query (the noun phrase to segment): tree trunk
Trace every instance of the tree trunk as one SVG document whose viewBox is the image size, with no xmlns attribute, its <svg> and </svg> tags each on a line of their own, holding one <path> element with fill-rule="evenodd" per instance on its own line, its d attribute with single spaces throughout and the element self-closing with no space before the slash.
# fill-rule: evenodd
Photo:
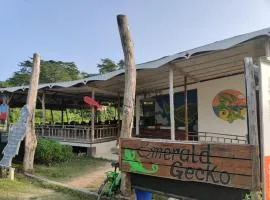
<svg viewBox="0 0 270 200">
<path fill-rule="evenodd" d="M 35 112 L 37 95 L 39 78 L 40 68 L 40 55 L 36 53 L 33 56 L 33 64 L 31 80 L 28 93 L 27 100 L 27 105 L 29 109 L 30 113 L 29 118 L 28 116 L 27 122 L 29 126 L 29 128 L 26 134 L 25 141 L 25 150 L 23 164 L 23 168 L 24 172 L 32 173 L 34 169 L 33 167 L 34 163 L 34 159 L 35 151 L 37 144 L 37 140 L 35 132 Z"/>
<path fill-rule="evenodd" d="M 123 15 L 118 15 L 117 20 L 124 54 L 125 66 L 125 89 L 124 93 L 123 112 L 122 124 L 120 137 L 125 138 L 131 138 L 132 128 L 134 113 L 135 96 L 136 84 L 136 68 L 134 54 L 134 47 L 129 29 L 127 16 Z M 121 192 L 124 197 L 132 199 L 134 198 L 132 194 L 130 176 L 130 174 L 126 173 L 122 173 L 121 186 Z"/>
</svg>

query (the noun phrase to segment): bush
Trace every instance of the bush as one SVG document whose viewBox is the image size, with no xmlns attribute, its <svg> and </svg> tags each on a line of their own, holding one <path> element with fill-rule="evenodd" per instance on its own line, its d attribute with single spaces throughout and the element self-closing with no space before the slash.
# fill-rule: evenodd
<svg viewBox="0 0 270 200">
<path fill-rule="evenodd" d="M 44 139 L 40 138 L 42 139 L 38 139 L 37 148 L 36 147 L 35 158 L 35 162 L 37 163 L 49 165 L 56 163 L 69 161 L 73 156 L 72 150 L 72 146 L 65 145 L 61 145 L 58 141 L 50 139 Z"/>
</svg>

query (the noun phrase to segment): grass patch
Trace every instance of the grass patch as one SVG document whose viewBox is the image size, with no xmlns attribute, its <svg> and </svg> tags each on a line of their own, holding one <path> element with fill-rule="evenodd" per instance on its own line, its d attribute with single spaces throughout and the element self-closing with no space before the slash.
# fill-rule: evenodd
<svg viewBox="0 0 270 200">
<path fill-rule="evenodd" d="M 42 200 L 48 200 L 46 199 L 55 200 L 88 200 L 95 199 L 84 195 L 64 189 L 46 185 L 43 184 L 27 178 L 24 175 L 20 174 L 16 174 L 16 180 L 14 181 L 9 180 L 5 179 L 0 179 L 0 200 L 22 200 L 26 199 L 35 200 L 35 199 Z"/>
<path fill-rule="evenodd" d="M 90 157 L 85 156 L 81 156 L 79 157 L 75 157 L 69 161 L 67 162 L 55 164 L 51 166 L 50 166 L 35 164 L 35 174 L 39 176 L 47 178 L 51 180 L 60 181 L 64 181 L 75 177 L 80 176 L 85 174 L 93 169 L 93 171 L 98 167 L 104 165 L 107 161 L 103 159 L 92 158 Z"/>
</svg>

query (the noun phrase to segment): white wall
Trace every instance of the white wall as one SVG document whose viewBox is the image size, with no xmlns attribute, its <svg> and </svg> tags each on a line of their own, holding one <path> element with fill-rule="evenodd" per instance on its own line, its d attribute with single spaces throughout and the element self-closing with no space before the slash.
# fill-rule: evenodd
<svg viewBox="0 0 270 200">
<path fill-rule="evenodd" d="M 244 95 L 246 94 L 245 87 L 244 76 L 243 74 L 237 75 L 205 82 L 193 84 L 194 85 L 188 85 L 188 90 L 193 89 L 197 89 L 198 101 L 198 132 L 205 132 L 220 133 L 236 135 L 245 136 L 247 133 L 247 116 L 245 116 L 245 120 L 237 119 L 233 123 L 229 123 L 216 116 L 213 110 L 212 103 L 213 99 L 217 94 L 223 90 L 229 89 L 238 90 Z M 182 87 L 174 88 L 174 93 L 179 92 L 184 90 L 183 86 Z M 168 94 L 168 90 L 163 90 L 165 91 L 161 91 L 159 95 Z"/>
<path fill-rule="evenodd" d="M 92 147 L 96 147 L 96 155 L 94 157 L 107 159 L 112 160 L 118 160 L 118 156 L 119 155 L 115 154 L 116 148 L 116 140 L 111 141 L 105 142 L 100 143 L 92 144 Z"/>
<path fill-rule="evenodd" d="M 230 134 L 239 135 L 243 136 L 247 134 L 247 120 L 245 115 L 245 120 L 238 119 L 231 123 L 228 122 L 221 119 L 216 116 L 213 110 L 212 105 L 213 98 L 220 92 L 223 90 L 230 89 L 237 90 L 241 92 L 245 95 L 245 88 L 244 75 L 238 75 L 215 80 L 204 82 L 197 84 L 198 100 L 198 128 L 199 132 L 212 132 Z"/>
</svg>

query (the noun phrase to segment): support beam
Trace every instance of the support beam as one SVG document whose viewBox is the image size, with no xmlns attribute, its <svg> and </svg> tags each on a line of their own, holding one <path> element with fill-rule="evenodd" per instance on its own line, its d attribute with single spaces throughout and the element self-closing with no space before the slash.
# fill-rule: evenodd
<svg viewBox="0 0 270 200">
<path fill-rule="evenodd" d="M 121 113 L 120 108 L 121 104 L 120 100 L 121 102 L 120 94 L 118 95 L 117 110 L 117 122 L 118 128 L 117 137 L 116 146 L 119 150 L 119 142 L 120 138 L 121 126 L 120 115 Z"/>
<path fill-rule="evenodd" d="M 52 124 L 54 124 L 54 119 L 53 110 L 52 109 L 50 110 L 51 114 Z"/>
<path fill-rule="evenodd" d="M 28 127 L 29 127 L 27 133 L 26 131 L 25 144 L 25 149 L 23 163 L 23 171 L 25 172 L 32 173 L 34 169 L 33 164 L 34 166 L 34 157 L 37 144 L 37 140 L 35 132 L 35 112 L 37 97 L 38 85 L 39 81 L 40 67 L 40 55 L 36 53 L 33 56 L 33 63 L 32 72 L 29 89 L 27 99 L 27 105 L 30 112 L 30 114 L 27 118 L 26 122 Z"/>
<path fill-rule="evenodd" d="M 174 68 L 170 67 L 169 72 L 169 91 L 170 107 L 170 117 L 171 133 L 171 140 L 174 141 L 175 139 L 175 127 L 174 110 L 174 96 L 173 79 L 173 69 Z"/>
<path fill-rule="evenodd" d="M 134 46 L 129 28 L 127 16 L 123 15 L 118 15 L 117 18 L 118 26 L 124 54 L 125 68 L 125 87 L 124 94 L 123 111 L 123 115 L 121 133 L 121 137 L 126 138 L 131 138 L 132 128 L 134 113 L 135 94 L 136 90 L 136 69 L 134 53 Z M 124 198 L 122 199 L 135 199 L 133 195 L 131 184 L 131 178 L 129 173 L 122 172 L 121 177 L 121 192 Z"/>
<path fill-rule="evenodd" d="M 188 120 L 188 98 L 187 83 L 187 76 L 185 76 L 184 83 L 185 81 L 184 90 L 184 95 L 185 111 L 185 140 L 188 140 L 189 131 L 188 128 L 189 121 Z"/>
<path fill-rule="evenodd" d="M 69 123 L 69 117 L 67 109 L 65 110 L 66 114 L 67 123 Z"/>
<path fill-rule="evenodd" d="M 244 59 L 245 68 L 245 72 L 246 94 L 247 98 L 248 120 L 248 137 L 249 143 L 255 146 L 256 150 L 253 154 L 252 157 L 252 186 L 253 190 L 257 190 L 259 188 L 260 182 L 260 168 L 259 147 L 259 140 L 257 118 L 257 110 L 256 89 L 256 85 L 255 83 L 253 62 L 252 58 L 248 57 Z"/>
<path fill-rule="evenodd" d="M 91 141 L 95 140 L 94 139 L 95 129 L 95 110 L 94 106 L 92 106 L 91 111 Z M 92 94 L 91 95 L 92 99 L 95 99 L 95 92 L 96 91 L 92 90 Z"/>
<path fill-rule="evenodd" d="M 61 123 L 63 126 L 64 122 L 64 112 L 62 107 L 61 112 Z"/>
<path fill-rule="evenodd" d="M 81 120 L 83 123 L 83 113 L 82 108 L 80 108 Z"/>
<path fill-rule="evenodd" d="M 43 91 L 41 100 L 42 108 L 42 124 L 45 125 L 46 121 L 46 109 L 45 105 L 46 107 L 45 100 L 45 91 L 44 93 Z"/>
<path fill-rule="evenodd" d="M 120 103 L 121 99 L 119 94 L 118 98 L 117 111 L 117 116 L 118 122 L 120 125 L 120 121 L 121 109 L 121 101 Z"/>
<path fill-rule="evenodd" d="M 140 112 L 141 114 L 140 105 L 141 98 L 140 96 L 136 96 L 136 135 L 139 135 L 140 130 L 139 132 L 140 124 Z"/>
</svg>

